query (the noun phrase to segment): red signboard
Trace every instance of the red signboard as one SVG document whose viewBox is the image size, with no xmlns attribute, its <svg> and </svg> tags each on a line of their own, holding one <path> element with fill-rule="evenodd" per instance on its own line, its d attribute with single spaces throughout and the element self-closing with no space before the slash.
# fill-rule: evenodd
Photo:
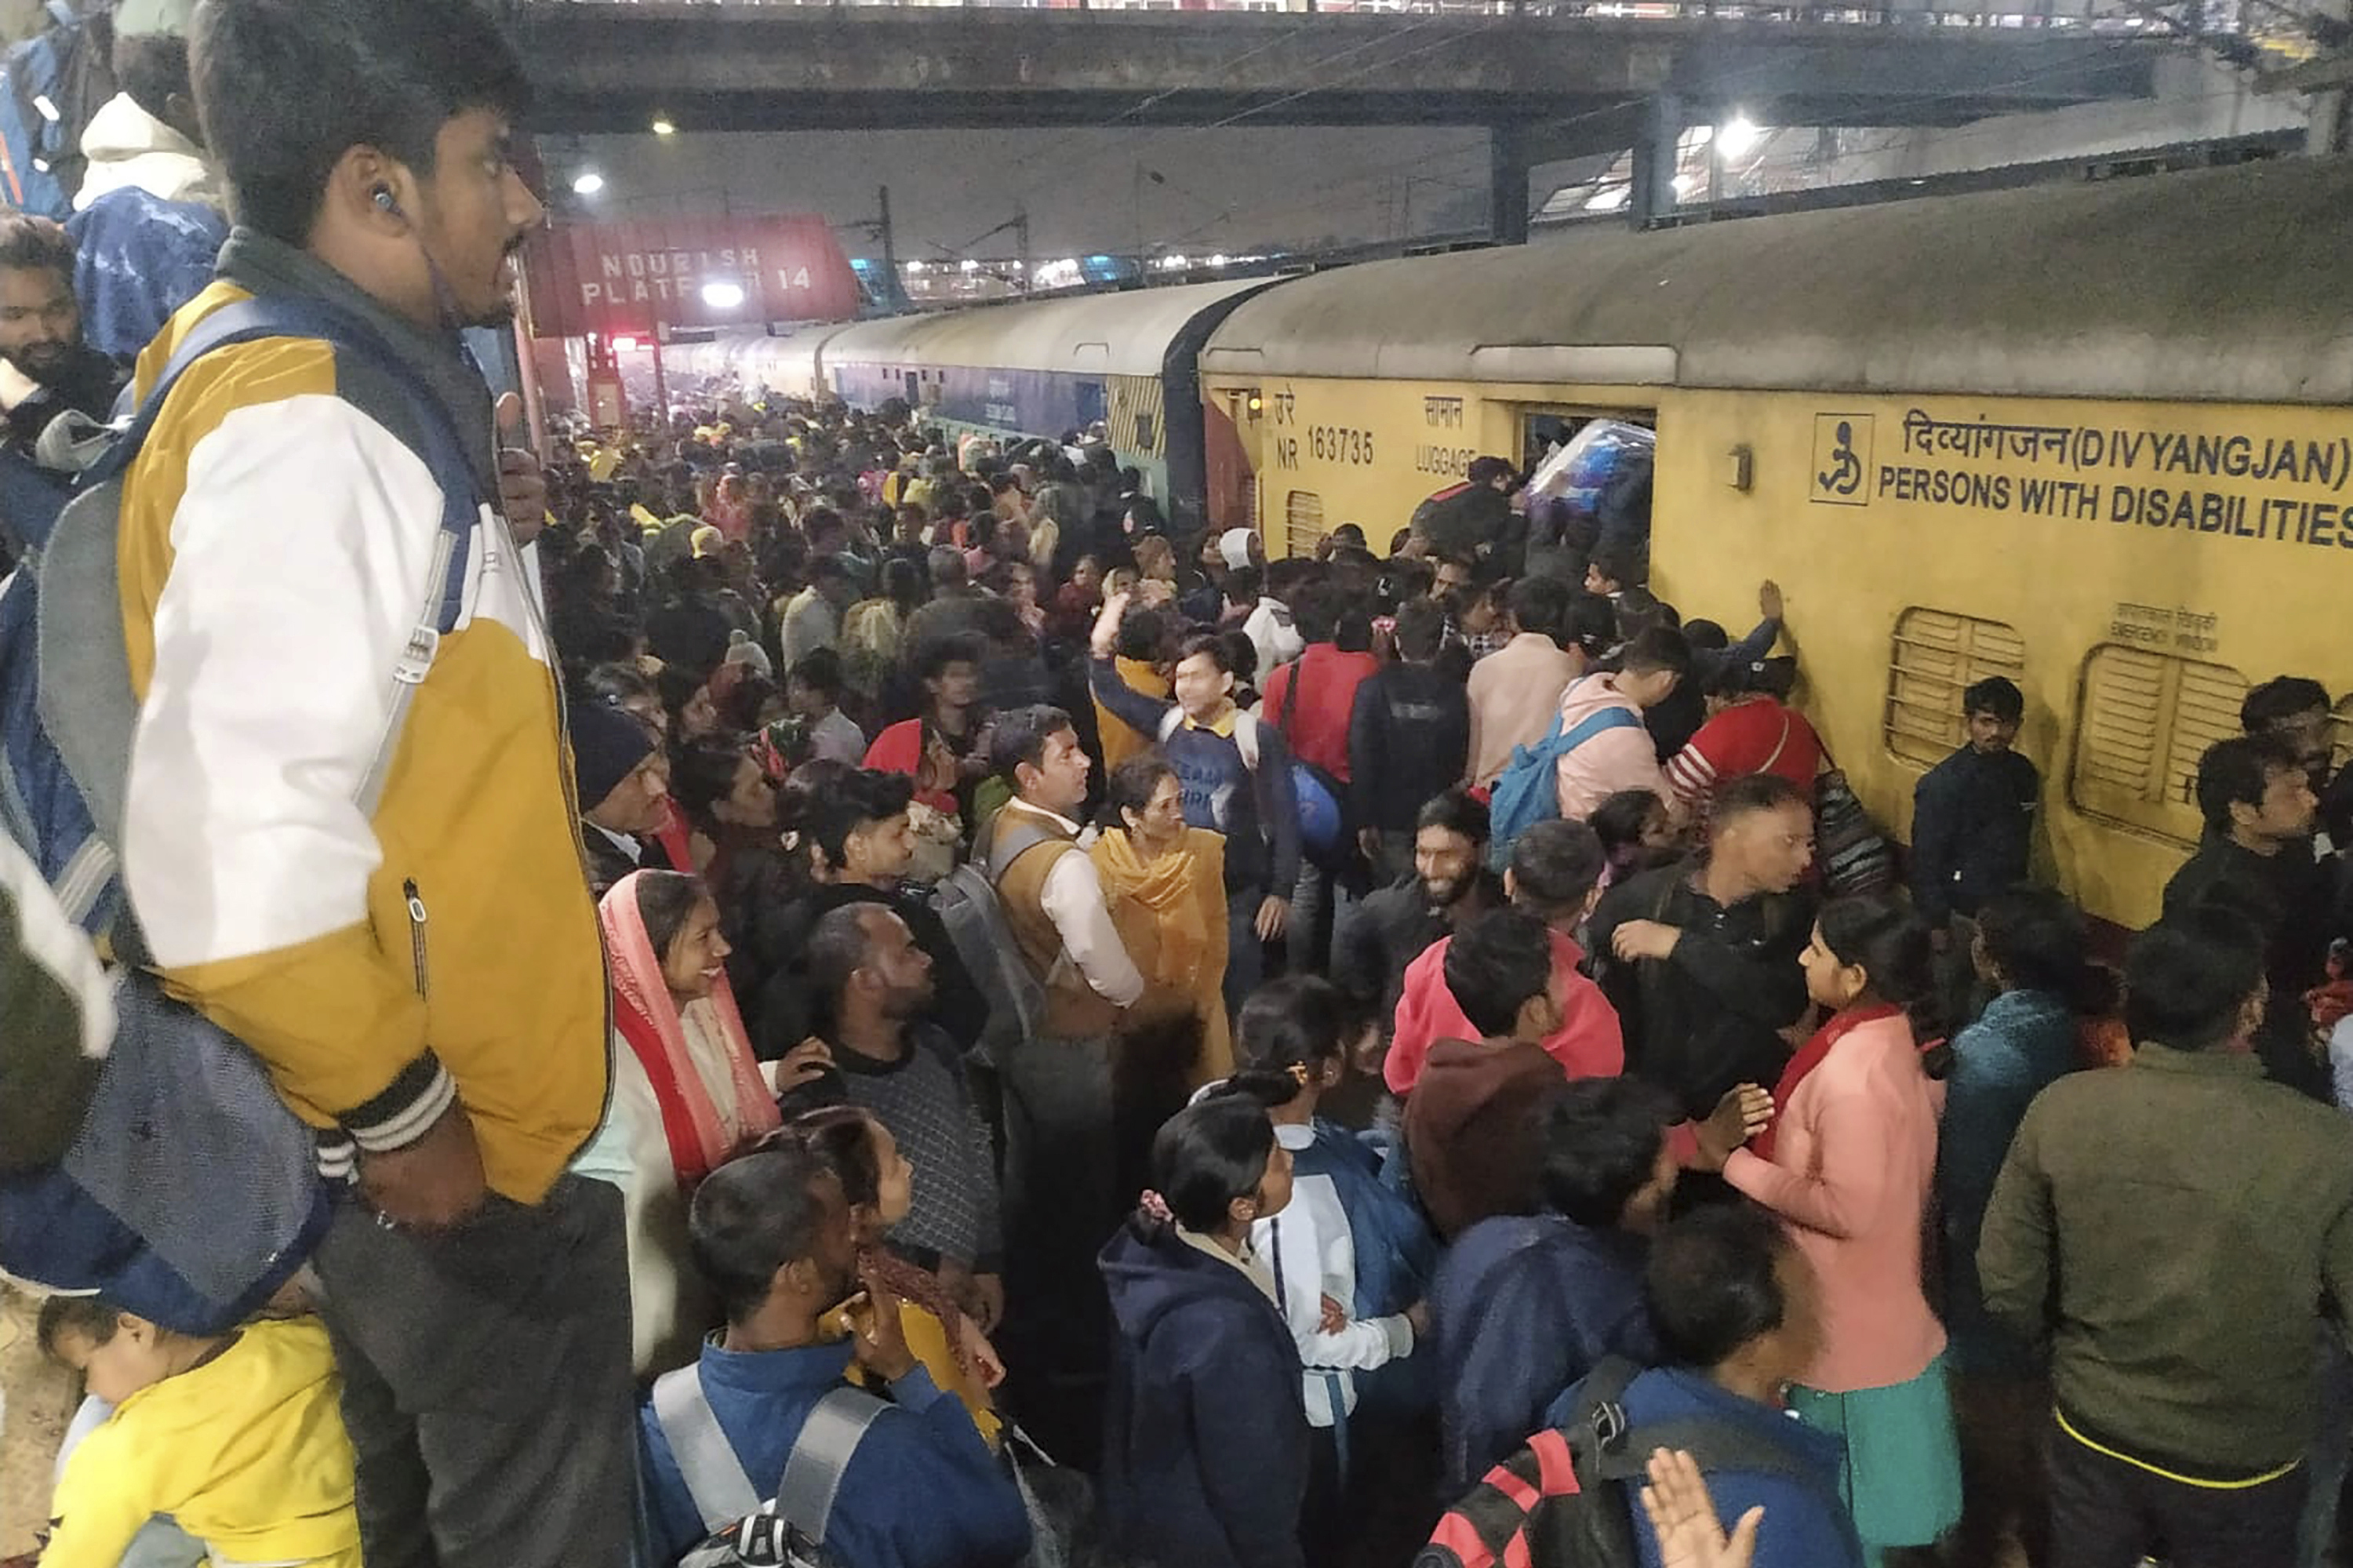
<svg viewBox="0 0 2353 1568">
<path fill-rule="evenodd" d="M 862 297 L 849 262 L 824 217 L 806 214 L 753 217 L 694 218 L 554 227 L 533 238 L 524 257 L 533 334 L 543 337 L 636 335 L 653 341 L 666 329 L 754 329 L 771 322 L 848 320 L 858 315 Z"/>
</svg>

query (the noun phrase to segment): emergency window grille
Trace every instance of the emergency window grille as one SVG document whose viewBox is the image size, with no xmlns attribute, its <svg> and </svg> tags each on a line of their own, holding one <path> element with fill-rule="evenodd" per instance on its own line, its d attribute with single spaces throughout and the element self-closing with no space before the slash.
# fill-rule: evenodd
<svg viewBox="0 0 2353 1568">
<path fill-rule="evenodd" d="M 2005 623 L 1926 607 L 1912 607 L 1902 613 L 1894 630 L 1884 720 L 1884 743 L 1897 758 L 1925 768 L 1942 761 L 1964 741 L 1966 721 L 1960 711 L 1961 694 L 1973 683 L 1995 675 L 2022 681 L 2024 643 L 2017 629 Z"/>
<path fill-rule="evenodd" d="M 2243 675 L 2230 667 L 2115 644 L 2094 647 L 2084 666 L 2082 720 L 2071 786 L 2074 805 L 2084 813 L 2194 847 L 2202 830 L 2193 789 L 2200 758 L 2213 743 L 2240 733 L 2239 708 L 2250 683 Z"/>
<path fill-rule="evenodd" d="M 1326 535 L 1322 498 L 1315 493 L 1293 491 L 1286 494 L 1285 508 L 1287 554 L 1296 556 L 1313 556 L 1317 544 Z"/>
</svg>

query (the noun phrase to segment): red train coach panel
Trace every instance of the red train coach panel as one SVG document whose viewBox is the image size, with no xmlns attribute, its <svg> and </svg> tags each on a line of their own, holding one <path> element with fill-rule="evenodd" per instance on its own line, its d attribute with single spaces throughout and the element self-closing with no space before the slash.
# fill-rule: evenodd
<svg viewBox="0 0 2353 1568">
<path fill-rule="evenodd" d="M 533 334 L 542 337 L 619 336 L 657 337 L 660 328 L 740 330 L 778 321 L 844 321 L 859 314 L 860 292 L 848 260 L 824 217 L 807 214 L 749 217 L 690 218 L 555 227 L 532 238 L 524 255 Z"/>
</svg>

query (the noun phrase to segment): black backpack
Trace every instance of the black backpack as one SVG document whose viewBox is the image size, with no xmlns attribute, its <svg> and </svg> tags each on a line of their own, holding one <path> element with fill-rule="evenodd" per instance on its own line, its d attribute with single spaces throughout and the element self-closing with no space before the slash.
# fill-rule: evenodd
<svg viewBox="0 0 2353 1568">
<path fill-rule="evenodd" d="M 1641 1369 L 1614 1356 L 1602 1361 L 1586 1380 L 1576 1416 L 1568 1427 L 1540 1431 L 1514 1457 L 1493 1469 L 1443 1518 L 1413 1568 L 1496 1568 L 1510 1562 L 1535 1568 L 1639 1568 L 1641 1560 L 1632 1519 L 1649 1456 L 1659 1447 L 1689 1451 L 1703 1471 L 1768 1472 L 1819 1489 L 1821 1480 L 1786 1449 L 1732 1423 L 1696 1417 L 1630 1429 L 1621 1402 L 1625 1389 Z M 1845 1507 L 1824 1489 L 1823 1499 L 1841 1517 Z"/>
</svg>

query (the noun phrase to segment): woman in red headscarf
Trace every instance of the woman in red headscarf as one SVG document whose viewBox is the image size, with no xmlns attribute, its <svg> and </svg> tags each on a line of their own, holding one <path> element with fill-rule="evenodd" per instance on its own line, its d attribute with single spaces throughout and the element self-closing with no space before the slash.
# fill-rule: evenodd
<svg viewBox="0 0 2353 1568">
<path fill-rule="evenodd" d="M 617 1053 L 613 1116 L 626 1132 L 628 1174 L 623 1185 L 630 1260 L 636 1362 L 641 1372 L 684 1364 L 717 1318 L 696 1282 L 687 1250 L 687 1204 L 696 1185 L 711 1171 L 781 1126 L 772 1074 L 790 1086 L 823 1071 L 830 1060 L 822 1045 L 811 1042 L 765 1071 L 753 1054 L 723 967 L 730 948 L 720 931 L 717 907 L 700 878 L 671 872 L 640 871 L 617 883 L 599 905 L 610 966 L 616 1027 L 628 1050 Z"/>
</svg>

